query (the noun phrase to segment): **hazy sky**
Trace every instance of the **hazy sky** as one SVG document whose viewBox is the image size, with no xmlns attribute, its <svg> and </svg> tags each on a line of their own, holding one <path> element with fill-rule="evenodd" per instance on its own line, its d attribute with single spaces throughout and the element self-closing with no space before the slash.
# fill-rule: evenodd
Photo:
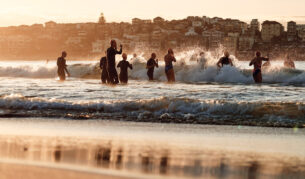
<svg viewBox="0 0 305 179">
<path fill-rule="evenodd" d="M 305 16 L 305 0 L 0 0 L 0 26 L 27 24 L 42 23 L 51 20 L 58 22 L 88 22 L 86 21 L 96 22 L 100 13 L 104 13 L 107 21 L 131 21 L 132 17 L 147 18 L 153 18 L 157 16 L 161 16 L 167 19 L 177 19 L 192 15 L 193 16 L 201 16 L 205 15 L 211 17 L 215 16 L 224 17 L 238 18 L 243 20 L 247 20 L 252 18 L 267 19 L 277 19 L 281 20 L 292 19 L 304 22 Z"/>
</svg>

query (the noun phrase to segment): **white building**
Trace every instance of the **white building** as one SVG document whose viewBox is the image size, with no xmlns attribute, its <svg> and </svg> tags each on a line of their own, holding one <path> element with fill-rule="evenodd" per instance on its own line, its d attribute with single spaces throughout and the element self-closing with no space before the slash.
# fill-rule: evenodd
<svg viewBox="0 0 305 179">
<path fill-rule="evenodd" d="M 185 33 L 185 36 L 197 36 L 198 35 L 195 31 L 193 27 L 189 29 L 188 32 Z"/>
<path fill-rule="evenodd" d="M 80 38 L 82 37 L 77 36 L 75 37 L 69 37 L 65 42 L 66 45 L 75 45 L 80 44 L 82 39 Z"/>
<path fill-rule="evenodd" d="M 78 36 L 83 37 L 87 36 L 87 32 L 85 31 L 78 31 Z"/>
<path fill-rule="evenodd" d="M 305 24 L 301 24 L 303 25 L 297 25 L 297 28 L 296 26 L 298 37 L 303 41 L 305 41 Z"/>
<path fill-rule="evenodd" d="M 284 30 L 284 27 L 279 23 L 275 21 L 264 21 L 262 25 L 262 32 L 261 30 L 262 40 L 265 42 L 271 42 L 271 41 L 274 37 L 278 37 L 281 36 Z"/>
<path fill-rule="evenodd" d="M 0 36 L 0 41 L 3 46 L 12 51 L 16 50 L 17 49 L 23 49 L 27 47 L 32 41 L 33 40 L 29 37 L 21 35 L 8 36 L 4 35 L 6 36 Z"/>
<path fill-rule="evenodd" d="M 202 33 L 203 38 L 206 40 L 207 40 L 208 44 L 208 48 L 218 48 L 222 41 L 225 34 L 222 32 L 214 30 L 207 30 Z"/>
<path fill-rule="evenodd" d="M 92 43 L 92 53 L 101 53 L 104 51 L 102 50 L 106 51 L 105 50 L 104 48 L 103 50 L 104 44 L 105 43 L 101 40 L 97 40 L 93 42 Z"/>
<path fill-rule="evenodd" d="M 260 31 L 260 21 L 259 23 L 258 19 L 253 19 L 250 24 L 250 27 L 251 35 L 255 35 L 256 31 Z"/>
<path fill-rule="evenodd" d="M 192 26 L 195 27 L 202 27 L 202 21 L 192 21 Z"/>
<path fill-rule="evenodd" d="M 242 37 L 239 37 L 239 49 L 240 51 L 244 51 L 251 50 L 253 46 L 255 41 L 253 37 L 244 36 L 240 36 Z"/>
<path fill-rule="evenodd" d="M 287 40 L 290 41 L 295 41 L 297 36 L 296 22 L 292 21 L 291 21 L 287 23 Z"/>
</svg>

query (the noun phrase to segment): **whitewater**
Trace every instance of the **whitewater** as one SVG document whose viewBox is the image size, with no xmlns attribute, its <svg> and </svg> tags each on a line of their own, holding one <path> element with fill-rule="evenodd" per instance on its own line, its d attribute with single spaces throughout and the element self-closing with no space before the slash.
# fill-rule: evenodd
<svg viewBox="0 0 305 179">
<path fill-rule="evenodd" d="M 133 65 L 135 69 L 129 72 L 129 85 L 107 86 L 100 83 L 99 59 L 88 61 L 71 61 L 67 58 L 68 69 L 72 75 L 64 82 L 58 82 L 56 61 L 4 61 L 0 61 L 0 117 L 36 117 L 57 118 L 102 120 L 100 119 L 153 122 L 195 123 L 210 124 L 247 125 L 285 127 L 304 127 L 305 115 L 305 62 L 296 62 L 296 69 L 287 69 L 283 67 L 283 59 L 271 61 L 272 67 L 263 70 L 263 85 L 254 84 L 252 77 L 252 70 L 249 66 L 249 61 L 240 61 L 232 55 L 234 67 L 227 66 L 221 69 L 217 69 L 215 64 L 220 56 L 209 53 L 200 57 L 198 51 L 193 50 L 176 54 L 177 62 L 175 68 L 177 83 L 173 84 L 167 84 L 164 69 L 163 57 L 159 57 L 160 63 L 160 68 L 155 69 L 155 82 L 148 82 L 145 67 L 147 59 L 141 55 L 135 60 L 130 55 L 128 59 Z M 122 58 L 117 55 L 117 63 Z"/>
</svg>

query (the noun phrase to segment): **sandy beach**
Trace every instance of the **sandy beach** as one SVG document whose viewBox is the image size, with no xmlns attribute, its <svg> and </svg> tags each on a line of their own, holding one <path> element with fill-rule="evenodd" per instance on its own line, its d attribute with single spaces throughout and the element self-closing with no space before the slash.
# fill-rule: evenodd
<svg viewBox="0 0 305 179">
<path fill-rule="evenodd" d="M 305 146 L 304 139 L 305 129 L 264 128 L 236 126 L 209 126 L 174 124 L 141 123 L 87 120 L 83 121 L 56 119 L 40 119 L 30 118 L 28 119 L 1 119 L 0 124 L 0 178 L 10 179 L 27 178 L 33 179 L 40 178 L 96 178 L 221 178 L 299 178 L 305 177 Z"/>
<path fill-rule="evenodd" d="M 1 161 L 4 163 L 0 163 L 0 178 L 3 179 L 25 179 L 23 178 L 30 179 L 34 179 L 38 178 L 51 179 L 55 178 L 60 179 L 87 179 L 85 178 L 97 179 L 101 178 L 108 179 L 122 179 L 141 178 L 135 176 L 129 177 L 121 175 L 115 175 L 112 171 L 112 174 L 109 174 L 97 171 L 83 171 L 80 169 L 72 169 L 68 167 L 59 167 L 45 166 L 41 165 L 37 166 L 33 164 L 25 164 L 9 161 L 11 162 L 5 161 L 7 162 Z"/>
</svg>

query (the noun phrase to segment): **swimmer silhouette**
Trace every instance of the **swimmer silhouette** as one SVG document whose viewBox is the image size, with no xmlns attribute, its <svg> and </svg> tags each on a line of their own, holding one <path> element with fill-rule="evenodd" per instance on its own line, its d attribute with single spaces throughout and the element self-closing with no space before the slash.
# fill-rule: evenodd
<svg viewBox="0 0 305 179">
<path fill-rule="evenodd" d="M 154 53 L 152 53 L 151 57 L 147 62 L 147 66 L 146 66 L 148 78 L 149 78 L 149 81 L 153 81 L 154 79 L 154 68 L 157 67 L 157 68 L 159 67 L 158 64 L 158 60 L 159 59 L 155 60 L 156 58 L 156 54 Z"/>
<path fill-rule="evenodd" d="M 165 64 L 165 71 L 168 81 L 168 82 L 172 83 L 170 82 L 175 82 L 175 74 L 173 66 L 173 62 L 176 62 L 176 57 L 175 59 L 174 53 L 172 49 L 170 49 L 169 48 L 168 53 L 164 58 Z"/>
<path fill-rule="evenodd" d="M 61 81 L 64 81 L 66 78 L 66 73 L 67 73 L 69 77 L 70 75 L 70 74 L 68 70 L 67 71 L 66 59 L 65 59 L 67 56 L 67 54 L 64 50 L 62 53 L 62 56 L 58 58 L 57 63 L 58 69 L 57 73 L 58 71 L 58 75 Z"/>
<path fill-rule="evenodd" d="M 119 77 L 120 78 L 120 82 L 123 84 L 127 84 L 128 82 L 128 69 L 129 67 L 132 71 L 133 67 L 132 64 L 130 64 L 127 60 L 127 55 L 125 53 L 122 55 L 123 59 L 123 60 L 119 62 L 118 66 L 117 67 L 121 69 Z"/>
<path fill-rule="evenodd" d="M 250 62 L 249 66 L 250 66 L 254 65 L 253 76 L 254 79 L 256 83 L 262 83 L 262 70 L 261 72 L 262 65 L 262 61 L 269 61 L 269 58 L 267 58 L 261 57 L 261 52 L 257 51 L 259 52 L 256 52 L 256 57 Z"/>
<path fill-rule="evenodd" d="M 112 40 L 111 42 L 111 46 L 107 51 L 107 67 L 109 78 L 110 84 L 117 84 L 119 83 L 118 76 L 117 72 L 115 66 L 116 68 L 116 61 L 115 56 L 118 54 L 122 54 L 122 45 L 120 45 L 120 51 L 117 50 L 117 44 L 115 40 Z"/>
<path fill-rule="evenodd" d="M 227 51 L 223 54 L 225 55 L 221 58 L 220 59 L 217 63 L 217 65 L 220 69 L 221 68 L 225 65 L 229 65 L 233 66 L 232 60 L 228 57 L 230 57 L 230 53 Z"/>
<path fill-rule="evenodd" d="M 102 71 L 101 76 L 101 80 L 103 84 L 109 83 L 110 81 L 109 82 L 109 77 L 107 67 L 107 56 L 106 58 L 107 54 L 107 51 L 105 52 L 106 56 L 101 58 L 100 63 L 100 67 Z"/>
</svg>

